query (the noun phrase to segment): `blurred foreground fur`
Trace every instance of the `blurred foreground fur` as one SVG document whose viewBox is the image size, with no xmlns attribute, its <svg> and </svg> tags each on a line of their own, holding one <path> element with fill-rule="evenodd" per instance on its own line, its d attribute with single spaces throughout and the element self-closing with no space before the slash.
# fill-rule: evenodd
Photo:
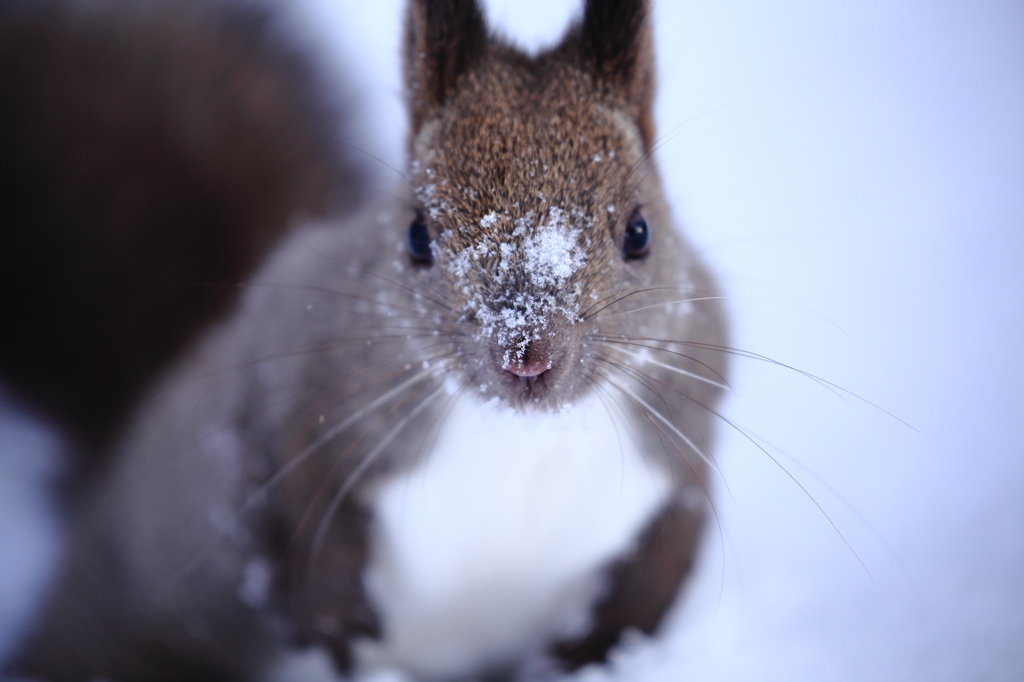
<svg viewBox="0 0 1024 682">
<path fill-rule="evenodd" d="M 336 141 L 343 127 L 307 57 L 292 48 L 266 7 L 227 0 L 4 0 L 0 5 L 0 321 L 0 378 L 22 399 L 67 429 L 86 461 L 101 456 L 130 407 L 157 372 L 209 322 L 229 309 L 242 282 L 284 233 L 294 213 L 319 214 L 349 210 L 361 195 L 361 175 Z"/>
</svg>

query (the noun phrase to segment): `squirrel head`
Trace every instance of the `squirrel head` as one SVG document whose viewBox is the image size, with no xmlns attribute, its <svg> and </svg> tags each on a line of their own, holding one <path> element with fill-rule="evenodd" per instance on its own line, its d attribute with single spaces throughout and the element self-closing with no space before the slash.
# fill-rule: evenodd
<svg viewBox="0 0 1024 682">
<path fill-rule="evenodd" d="M 487 31 L 481 10 L 473 0 L 413 0 L 407 10 L 405 42 L 406 93 L 411 126 L 408 147 L 415 213 L 409 227 L 409 258 L 448 300 L 473 348 L 466 353 L 472 385 L 502 387 L 494 393 L 516 405 L 556 405 L 580 396 L 589 382 L 586 374 L 587 339 L 596 329 L 587 316 L 615 296 L 664 282 L 664 257 L 651 258 L 653 250 L 676 245 L 651 156 L 654 132 L 651 114 L 654 76 L 649 4 L 644 0 L 587 1 L 583 15 L 557 46 L 530 57 Z"/>
</svg>

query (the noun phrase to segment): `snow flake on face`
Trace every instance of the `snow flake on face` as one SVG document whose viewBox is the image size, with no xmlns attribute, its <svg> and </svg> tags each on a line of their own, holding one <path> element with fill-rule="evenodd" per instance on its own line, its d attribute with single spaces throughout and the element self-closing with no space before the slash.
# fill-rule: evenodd
<svg viewBox="0 0 1024 682">
<path fill-rule="evenodd" d="M 480 326 L 480 335 L 494 339 L 506 349 L 503 360 L 506 366 L 524 357 L 531 342 L 539 339 L 555 313 L 574 323 L 578 321 L 578 287 L 567 287 L 569 280 L 585 266 L 587 258 L 582 226 L 588 217 L 578 210 L 569 211 L 552 206 L 540 222 L 532 211 L 514 220 L 511 233 L 493 229 L 502 216 L 495 210 L 488 213 L 478 222 L 485 231 L 477 242 L 458 251 L 448 259 L 447 268 L 463 285 Z M 495 285 L 495 298 L 484 299 L 484 294 L 471 288 L 472 273 L 480 271 L 485 267 L 491 270 L 487 274 Z M 496 272 L 492 261 L 488 267 L 482 262 L 485 256 L 497 263 Z M 508 290 L 506 285 L 514 285 L 515 290 Z"/>
<path fill-rule="evenodd" d="M 514 237 L 519 237 L 526 233 L 526 231 L 532 227 L 534 219 L 534 215 L 533 211 L 529 211 L 526 215 L 515 220 L 514 225 L 514 229 L 512 235 Z"/>
<path fill-rule="evenodd" d="M 414 193 L 418 201 L 424 208 L 431 219 L 437 220 L 449 207 L 446 201 L 437 192 L 438 186 L 435 182 L 436 174 L 433 169 L 428 167 L 423 170 L 423 175 L 427 178 L 425 182 L 414 187 Z M 422 166 L 419 162 L 415 162 L 413 166 L 414 173 Z M 443 179 L 439 183 L 443 187 L 447 185 L 447 180 Z"/>
<path fill-rule="evenodd" d="M 498 218 L 498 214 L 496 211 L 492 211 L 483 217 L 480 221 L 480 227 L 486 229 L 490 228 L 492 226 L 497 222 Z"/>
<path fill-rule="evenodd" d="M 471 246 L 461 251 L 449 262 L 448 267 L 452 274 L 461 279 L 466 277 L 472 269 L 472 261 L 475 254 L 476 246 Z"/>
<path fill-rule="evenodd" d="M 586 263 L 586 256 L 579 244 L 580 229 L 567 229 L 564 213 L 560 208 L 550 208 L 548 221 L 524 242 L 524 252 L 526 256 L 526 274 L 534 285 L 539 287 L 560 286 Z"/>
<path fill-rule="evenodd" d="M 507 272 L 509 268 L 509 264 L 514 254 L 514 248 L 509 243 L 501 243 L 499 246 L 499 251 L 501 258 L 499 266 L 501 273 Z"/>
</svg>

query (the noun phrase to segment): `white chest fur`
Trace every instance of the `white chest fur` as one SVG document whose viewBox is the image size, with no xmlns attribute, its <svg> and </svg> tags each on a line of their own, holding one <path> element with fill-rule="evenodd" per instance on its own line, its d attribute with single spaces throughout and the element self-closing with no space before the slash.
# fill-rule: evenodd
<svg viewBox="0 0 1024 682">
<path fill-rule="evenodd" d="M 385 628 L 383 640 L 360 648 L 365 665 L 397 665 L 415 674 L 430 677 L 458 676 L 506 659 L 538 651 L 551 637 L 585 630 L 589 607 L 602 588 L 603 566 L 629 549 L 641 527 L 668 498 L 671 483 L 665 470 L 641 456 L 616 407 L 595 397 L 555 415 L 525 415 L 462 398 L 449 414 L 431 451 L 412 472 L 385 481 L 373 499 L 376 524 L 372 559 L 365 582 Z"/>
</svg>

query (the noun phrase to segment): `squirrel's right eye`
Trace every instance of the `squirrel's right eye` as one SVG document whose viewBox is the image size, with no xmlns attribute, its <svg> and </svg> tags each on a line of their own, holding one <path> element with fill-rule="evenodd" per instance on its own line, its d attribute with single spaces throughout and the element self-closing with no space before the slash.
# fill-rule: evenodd
<svg viewBox="0 0 1024 682">
<path fill-rule="evenodd" d="M 650 235 L 650 231 L 646 221 L 640 212 L 639 208 L 636 208 L 630 216 L 625 232 L 623 249 L 625 256 L 629 259 L 637 259 L 645 257 L 649 251 Z"/>
<path fill-rule="evenodd" d="M 408 235 L 408 247 L 410 256 L 413 262 L 422 265 L 431 265 L 433 260 L 430 235 L 425 220 L 421 214 L 417 214 L 416 218 L 410 224 Z"/>
</svg>

